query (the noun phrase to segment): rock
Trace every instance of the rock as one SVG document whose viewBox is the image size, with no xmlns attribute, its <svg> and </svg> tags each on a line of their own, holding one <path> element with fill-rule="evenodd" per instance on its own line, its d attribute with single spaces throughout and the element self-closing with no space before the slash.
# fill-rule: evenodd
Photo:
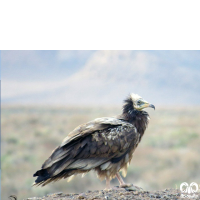
<svg viewBox="0 0 200 200">
<path fill-rule="evenodd" d="M 62 192 L 59 192 L 55 193 L 55 195 L 60 195 L 64 193 Z"/>
<path fill-rule="evenodd" d="M 99 195 L 104 195 L 104 192 L 103 191 L 99 191 Z"/>
<path fill-rule="evenodd" d="M 86 197 L 85 193 L 83 193 L 79 195 L 78 198 L 78 199 L 82 199 L 86 198 Z"/>
<path fill-rule="evenodd" d="M 34 197 L 27 199 L 30 200 L 62 200 L 84 199 L 91 200 L 128 200 L 135 199 L 139 200 L 140 199 L 144 200 L 157 199 L 172 200 L 176 200 L 180 198 L 180 196 L 181 192 L 179 190 L 171 189 L 166 189 L 168 190 L 152 191 L 137 191 L 139 190 L 133 191 L 128 191 L 124 190 L 124 191 L 119 190 L 103 191 L 105 190 L 88 191 L 84 193 L 76 194 L 77 193 L 71 194 L 58 193 L 50 194 L 40 198 L 38 197 Z M 200 199 L 200 193 L 198 193 L 198 198 L 196 199 Z"/>
<path fill-rule="evenodd" d="M 136 194 L 136 195 L 140 193 L 137 191 L 136 191 L 132 194 Z"/>
</svg>

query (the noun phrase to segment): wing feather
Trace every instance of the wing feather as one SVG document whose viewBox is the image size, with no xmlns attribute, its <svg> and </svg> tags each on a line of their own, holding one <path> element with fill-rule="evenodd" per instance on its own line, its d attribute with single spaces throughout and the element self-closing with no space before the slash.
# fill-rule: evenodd
<svg viewBox="0 0 200 200">
<path fill-rule="evenodd" d="M 105 117 L 101 118 L 98 118 L 94 120 L 87 123 L 81 125 L 76 128 L 71 132 L 68 135 L 63 141 L 60 146 L 63 146 L 69 143 L 70 141 L 78 139 L 78 138 L 86 136 L 96 131 L 99 131 L 107 128 L 111 126 L 118 126 L 123 124 L 127 124 L 127 122 L 123 121 L 113 117 Z"/>
</svg>

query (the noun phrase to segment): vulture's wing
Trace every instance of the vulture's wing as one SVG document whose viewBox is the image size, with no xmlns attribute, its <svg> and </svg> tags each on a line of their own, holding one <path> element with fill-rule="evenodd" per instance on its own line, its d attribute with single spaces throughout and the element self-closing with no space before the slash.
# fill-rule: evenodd
<svg viewBox="0 0 200 200">
<path fill-rule="evenodd" d="M 90 134 L 95 132 L 96 131 L 100 131 L 110 127 L 118 126 L 123 124 L 127 124 L 127 122 L 123 122 L 123 121 L 113 117 L 105 117 L 101 118 L 98 118 L 85 124 L 83 124 L 74 129 L 73 131 L 69 133 L 67 137 L 63 140 L 62 144 L 60 145 L 61 147 L 67 144 L 71 141 L 73 140 L 77 140 L 79 138 L 84 137 Z"/>
<path fill-rule="evenodd" d="M 52 154 L 45 162 L 42 166 L 42 169 L 36 172 L 33 176 L 40 176 L 36 179 L 36 183 L 44 182 L 49 179 L 55 180 L 53 177 L 62 177 L 66 178 L 72 175 L 72 171 L 76 171 L 80 170 L 84 171 L 88 171 L 109 161 L 116 163 L 124 156 L 129 149 L 130 145 L 136 143 L 139 139 L 139 135 L 133 125 L 125 121 L 110 117 L 104 118 L 99 118 L 85 124 L 81 125 L 72 131 L 63 141 L 60 146 L 55 149 Z"/>
</svg>

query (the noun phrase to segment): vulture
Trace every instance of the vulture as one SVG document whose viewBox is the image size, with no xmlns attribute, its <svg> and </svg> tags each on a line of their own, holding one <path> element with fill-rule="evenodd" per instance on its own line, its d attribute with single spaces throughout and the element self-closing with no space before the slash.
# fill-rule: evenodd
<svg viewBox="0 0 200 200">
<path fill-rule="evenodd" d="M 116 177 L 118 180 L 122 188 L 127 186 L 120 175 L 119 171 L 122 171 L 122 175 L 125 177 L 127 173 L 127 168 L 132 158 L 134 151 L 140 142 L 149 122 L 149 116 L 147 112 L 142 109 L 150 107 L 155 109 L 155 106 L 149 103 L 137 94 L 131 93 L 124 101 L 122 110 L 122 114 L 115 117 L 105 117 L 94 119 L 94 120 L 79 126 L 69 133 L 59 146 L 54 150 L 49 158 L 45 161 L 40 170 L 39 170 L 32 176 L 37 177 L 33 185 L 39 185 L 44 186 L 52 182 L 57 181 L 63 178 L 71 180 L 73 176 L 80 174 L 84 174 L 92 170 L 95 170 L 99 179 L 106 179 L 106 189 L 110 189 L 110 180 Z"/>
</svg>

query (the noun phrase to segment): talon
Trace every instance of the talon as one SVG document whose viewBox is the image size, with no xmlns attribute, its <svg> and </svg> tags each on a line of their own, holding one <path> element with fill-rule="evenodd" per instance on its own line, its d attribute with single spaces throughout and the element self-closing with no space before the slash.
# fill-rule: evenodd
<svg viewBox="0 0 200 200">
<path fill-rule="evenodd" d="M 141 187 L 135 186 L 133 184 L 129 187 L 124 188 L 128 191 L 142 191 L 143 189 Z"/>
<path fill-rule="evenodd" d="M 134 185 L 132 184 L 123 184 L 118 187 L 122 188 L 131 187 Z"/>
<path fill-rule="evenodd" d="M 121 188 L 120 186 L 115 186 L 111 189 L 121 191 L 125 191 L 125 188 Z"/>
</svg>

